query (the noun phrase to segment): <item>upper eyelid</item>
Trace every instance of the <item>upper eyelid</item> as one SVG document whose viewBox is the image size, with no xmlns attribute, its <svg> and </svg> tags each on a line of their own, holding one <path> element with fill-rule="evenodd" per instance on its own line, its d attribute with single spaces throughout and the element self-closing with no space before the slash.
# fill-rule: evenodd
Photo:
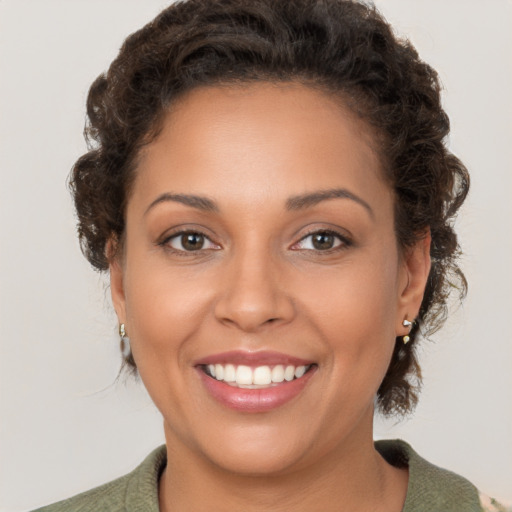
<svg viewBox="0 0 512 512">
<path fill-rule="evenodd" d="M 292 244 L 292 247 L 303 241 L 309 237 L 316 234 L 321 233 L 327 233 L 336 237 L 341 243 L 341 245 L 347 246 L 352 244 L 351 238 L 333 229 L 327 229 L 316 229 L 310 232 L 305 234 L 297 241 Z M 328 252 L 327 251 L 318 251 L 321 252 Z M 336 250 L 336 247 L 332 248 Z"/>
<path fill-rule="evenodd" d="M 314 228 L 302 235 L 298 240 L 299 241 L 303 240 L 308 237 L 318 233 L 328 233 L 333 235 L 337 237 L 341 240 L 345 242 L 352 242 L 352 237 L 348 233 L 344 233 L 334 228 Z M 296 243 L 298 242 L 293 242 Z"/>
<path fill-rule="evenodd" d="M 214 241 L 210 233 L 209 235 L 209 230 L 203 227 L 188 227 L 181 225 L 165 231 L 159 238 L 157 243 L 161 244 L 166 242 L 173 238 L 184 234 L 191 233 L 199 234 L 203 236 L 212 242 Z"/>
<path fill-rule="evenodd" d="M 171 240 L 177 238 L 186 234 L 198 234 L 202 236 L 210 242 L 216 245 L 220 245 L 212 240 L 211 236 L 200 230 L 194 229 L 184 229 L 167 235 L 163 237 L 162 243 L 167 243 Z"/>
<path fill-rule="evenodd" d="M 341 238 L 346 238 L 348 237 L 339 232 L 333 229 L 329 228 L 321 228 L 319 229 L 317 228 L 303 235 L 300 239 L 301 240 L 309 236 L 319 233 L 328 233 L 337 236 Z"/>
</svg>

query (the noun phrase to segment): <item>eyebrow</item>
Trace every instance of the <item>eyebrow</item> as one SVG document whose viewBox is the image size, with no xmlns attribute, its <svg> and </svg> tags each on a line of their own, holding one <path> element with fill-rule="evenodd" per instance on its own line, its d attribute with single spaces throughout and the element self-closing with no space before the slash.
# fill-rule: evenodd
<svg viewBox="0 0 512 512">
<path fill-rule="evenodd" d="M 180 194 L 164 193 L 155 199 L 148 207 L 145 212 L 146 215 L 152 208 L 161 203 L 168 202 L 176 202 L 207 212 L 218 212 L 219 210 L 218 206 L 213 200 L 206 197 L 186 194 Z"/>
<path fill-rule="evenodd" d="M 286 209 L 289 211 L 303 210 L 314 206 L 323 201 L 333 199 L 349 199 L 363 206 L 368 212 L 373 219 L 374 217 L 374 212 L 368 203 L 361 198 L 346 189 L 327 189 L 290 197 L 286 202 Z M 207 212 L 219 212 L 220 210 L 216 202 L 208 197 L 186 194 L 182 194 L 164 193 L 156 198 L 147 208 L 144 215 L 145 215 L 154 207 L 159 204 L 166 202 L 177 202 L 196 209 Z"/>
<path fill-rule="evenodd" d="M 351 200 L 359 204 L 364 207 L 373 219 L 374 217 L 374 212 L 368 203 L 358 196 L 346 189 L 340 188 L 332 189 L 322 190 L 291 197 L 287 200 L 286 205 L 287 210 L 300 210 L 312 207 L 323 201 L 338 198 Z"/>
</svg>

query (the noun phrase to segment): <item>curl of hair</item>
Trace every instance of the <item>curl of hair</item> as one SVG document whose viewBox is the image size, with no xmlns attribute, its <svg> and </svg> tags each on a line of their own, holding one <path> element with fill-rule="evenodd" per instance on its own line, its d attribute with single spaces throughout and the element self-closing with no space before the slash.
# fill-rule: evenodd
<svg viewBox="0 0 512 512">
<path fill-rule="evenodd" d="M 462 298 L 466 290 L 466 282 L 457 262 L 459 247 L 453 228 L 454 218 L 468 191 L 469 177 L 464 165 L 445 147 L 450 122 L 441 105 L 439 80 L 435 71 L 421 60 L 410 42 L 396 38 L 388 24 L 373 6 L 350 0 L 187 0 L 174 3 L 143 28 L 128 37 L 106 74 L 100 75 L 91 86 L 87 102 L 88 121 L 85 132 L 90 148 L 73 166 L 70 182 L 78 217 L 78 231 L 83 253 L 97 270 L 106 271 L 113 254 L 108 248 L 111 240 L 121 243 L 125 227 L 124 212 L 136 169 L 137 156 L 141 148 L 156 136 L 168 107 L 185 93 L 200 86 L 240 84 L 261 81 L 279 82 L 294 81 L 335 94 L 369 124 L 375 133 L 387 179 L 395 192 L 395 227 L 398 244 L 404 252 L 430 230 L 432 266 L 420 311 L 410 335 L 412 341 L 405 346 L 398 337 L 390 365 L 378 392 L 378 407 L 385 414 L 410 412 L 416 404 L 421 375 L 415 352 L 415 341 L 420 333 L 428 336 L 441 326 L 446 317 L 448 296 L 455 289 Z M 126 362 L 135 370 L 133 357 Z"/>
</svg>

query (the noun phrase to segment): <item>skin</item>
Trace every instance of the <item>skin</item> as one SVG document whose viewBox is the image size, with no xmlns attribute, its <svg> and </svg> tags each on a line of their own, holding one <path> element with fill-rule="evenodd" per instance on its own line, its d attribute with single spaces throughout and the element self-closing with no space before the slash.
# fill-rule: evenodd
<svg viewBox="0 0 512 512">
<path fill-rule="evenodd" d="M 120 322 L 125 323 L 141 378 L 163 416 L 169 462 L 159 484 L 160 510 L 277 511 L 401 510 L 407 490 L 407 472 L 388 465 L 374 449 L 372 438 L 374 398 L 388 366 L 397 336 L 408 333 L 401 321 L 417 316 L 430 266 L 428 236 L 405 254 L 398 249 L 394 230 L 393 193 L 385 180 L 369 127 L 334 99 L 303 85 L 258 83 L 242 87 L 205 87 L 191 91 L 169 110 L 158 137 L 140 154 L 136 178 L 127 204 L 125 245 L 121 256 L 110 267 L 113 302 Z M 262 414 L 236 412 L 215 401 L 206 390 L 193 363 L 202 357 L 231 350 L 272 350 L 316 362 L 317 369 L 302 392 L 287 404 Z M 289 198 L 330 189 L 343 189 L 358 198 L 329 198 L 299 209 L 287 209 Z M 194 194 L 214 201 L 218 211 L 206 211 L 172 200 L 162 200 L 162 194 Z M 208 238 L 202 250 L 184 251 L 176 232 L 183 228 L 205 234 Z M 340 233 L 331 250 L 315 250 L 310 233 L 329 230 Z"/>
</svg>

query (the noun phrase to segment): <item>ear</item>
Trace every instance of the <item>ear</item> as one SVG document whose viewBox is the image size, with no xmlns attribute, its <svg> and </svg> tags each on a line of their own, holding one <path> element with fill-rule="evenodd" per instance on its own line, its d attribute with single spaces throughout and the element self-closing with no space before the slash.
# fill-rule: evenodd
<svg viewBox="0 0 512 512">
<path fill-rule="evenodd" d="M 108 244 L 107 252 L 109 255 L 109 260 L 110 286 L 113 305 L 117 315 L 119 323 L 126 323 L 126 314 L 124 286 L 124 277 L 123 270 L 119 255 L 115 255 L 115 242 L 111 241 Z"/>
<path fill-rule="evenodd" d="M 398 302 L 397 317 L 397 326 L 396 328 L 397 336 L 405 334 L 402 322 L 405 318 L 411 321 L 417 317 L 423 298 L 431 266 L 430 252 L 431 238 L 430 230 L 428 230 L 423 237 L 418 240 L 412 248 L 408 248 L 403 256 Z"/>
</svg>

